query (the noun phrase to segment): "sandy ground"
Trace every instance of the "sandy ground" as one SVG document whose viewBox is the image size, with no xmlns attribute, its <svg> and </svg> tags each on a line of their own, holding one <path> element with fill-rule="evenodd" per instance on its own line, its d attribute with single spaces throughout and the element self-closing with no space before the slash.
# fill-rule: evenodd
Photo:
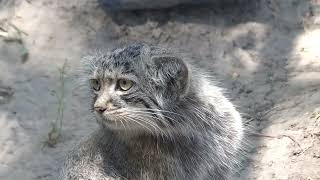
<svg viewBox="0 0 320 180">
<path fill-rule="evenodd" d="M 200 66 L 205 67 L 214 74 L 243 115 L 246 127 L 259 135 L 249 135 L 248 140 L 252 146 L 248 152 L 249 156 L 236 179 L 320 180 L 320 25 L 320 2 L 315 0 L 262 0 L 234 5 L 228 4 L 203 7 L 178 7 L 162 10 L 107 13 L 94 1 L 21 0 L 1 8 L 0 13 L 1 26 L 0 53 L 0 180 L 38 180 L 43 179 L 54 180 L 65 153 L 82 138 L 86 136 L 97 127 L 95 121 L 90 117 L 86 103 L 76 82 L 76 69 L 82 56 L 93 49 L 97 48 L 102 49 L 133 41 L 143 41 L 175 48 L 197 59 Z M 52 148 L 43 145 L 47 138 L 51 123 L 57 118 L 58 98 L 60 82 L 58 68 L 62 66 L 66 59 L 68 64 L 64 103 L 64 114 L 62 135 L 56 147 Z M 0 5 L 4 6 L 5 0 Z"/>
</svg>

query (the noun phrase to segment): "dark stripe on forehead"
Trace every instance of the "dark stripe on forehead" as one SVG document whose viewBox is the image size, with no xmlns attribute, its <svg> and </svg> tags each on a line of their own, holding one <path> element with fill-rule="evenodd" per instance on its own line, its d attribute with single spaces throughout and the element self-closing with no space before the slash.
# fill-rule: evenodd
<svg viewBox="0 0 320 180">
<path fill-rule="evenodd" d="M 121 51 L 113 54 L 113 58 L 115 59 L 119 59 L 123 60 L 127 59 L 131 59 L 135 58 L 141 54 L 141 47 L 135 46 L 130 46 Z"/>
<path fill-rule="evenodd" d="M 127 55 L 132 58 L 134 58 L 140 55 L 141 53 L 140 48 L 138 47 L 134 47 L 132 48 L 128 48 Z"/>
<path fill-rule="evenodd" d="M 130 74 L 134 73 L 134 69 L 133 64 L 128 62 L 124 62 L 123 64 L 122 62 L 122 73 L 126 74 Z"/>
<path fill-rule="evenodd" d="M 125 50 L 128 54 L 129 55 L 133 57 L 137 56 L 141 54 L 141 50 L 143 46 L 143 44 L 139 44 L 137 43 L 132 45 L 131 45 L 126 48 Z"/>
<path fill-rule="evenodd" d="M 102 60 L 101 65 L 103 68 L 108 68 L 109 67 L 109 63 L 108 65 L 107 60 Z"/>
<path fill-rule="evenodd" d="M 128 69 L 130 70 L 122 70 L 122 74 L 132 74 L 136 76 L 137 76 L 137 75 L 133 69 Z"/>
<path fill-rule="evenodd" d="M 133 58 L 132 58 L 128 57 L 130 58 L 120 59 L 113 60 L 109 63 L 112 63 L 113 68 L 121 69 L 122 71 L 127 73 L 132 72 L 134 71 L 135 67 L 136 66 L 137 66 L 136 62 L 133 62 Z"/>
<path fill-rule="evenodd" d="M 123 68 L 126 70 L 128 70 L 132 68 L 130 63 L 128 62 L 124 62 L 123 64 Z"/>
</svg>

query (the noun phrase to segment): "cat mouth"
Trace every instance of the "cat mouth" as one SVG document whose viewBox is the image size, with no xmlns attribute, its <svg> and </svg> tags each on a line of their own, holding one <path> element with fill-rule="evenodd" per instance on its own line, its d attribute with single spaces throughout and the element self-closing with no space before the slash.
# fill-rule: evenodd
<svg viewBox="0 0 320 180">
<path fill-rule="evenodd" d="M 103 114 L 99 114 L 99 116 L 103 119 L 107 121 L 115 121 L 116 117 L 115 118 L 116 114 L 111 113 L 113 114 L 110 113 L 105 113 Z"/>
<path fill-rule="evenodd" d="M 120 121 L 120 119 L 118 118 L 120 114 L 121 113 L 116 110 L 110 110 L 110 111 L 102 113 L 103 114 L 97 113 L 95 114 L 104 121 L 110 123 L 116 123 Z"/>
</svg>

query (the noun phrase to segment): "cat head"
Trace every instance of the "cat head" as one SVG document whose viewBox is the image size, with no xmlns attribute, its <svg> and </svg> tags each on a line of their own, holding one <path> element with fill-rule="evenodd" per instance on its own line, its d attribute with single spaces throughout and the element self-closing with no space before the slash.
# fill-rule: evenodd
<svg viewBox="0 0 320 180">
<path fill-rule="evenodd" d="M 113 50 L 105 54 L 98 54 L 84 58 L 83 65 L 84 72 L 91 96 L 92 104 L 92 109 L 99 123 L 113 130 L 120 130 L 150 133 L 161 133 L 166 131 L 174 125 L 175 114 L 174 109 L 179 102 L 183 100 L 189 89 L 189 82 L 190 72 L 186 63 L 181 59 L 173 55 L 165 49 L 144 44 L 133 44 L 126 47 Z"/>
</svg>

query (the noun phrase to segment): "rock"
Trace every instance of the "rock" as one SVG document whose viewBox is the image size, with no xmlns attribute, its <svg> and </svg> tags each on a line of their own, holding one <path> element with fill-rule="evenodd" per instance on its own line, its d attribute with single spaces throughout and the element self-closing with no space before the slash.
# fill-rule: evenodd
<svg viewBox="0 0 320 180">
<path fill-rule="evenodd" d="M 155 9 L 166 8 L 178 5 L 185 4 L 193 4 L 195 5 L 213 3 L 221 2 L 225 3 L 225 2 L 229 3 L 241 1 L 241 0 L 190 0 L 99 0 L 100 4 L 108 9 L 113 10 L 127 10 L 148 9 Z"/>
<path fill-rule="evenodd" d="M 4 104 L 8 102 L 9 102 L 9 101 L 13 95 L 14 93 L 13 89 L 9 87 L 0 85 L 0 104 Z"/>
</svg>

